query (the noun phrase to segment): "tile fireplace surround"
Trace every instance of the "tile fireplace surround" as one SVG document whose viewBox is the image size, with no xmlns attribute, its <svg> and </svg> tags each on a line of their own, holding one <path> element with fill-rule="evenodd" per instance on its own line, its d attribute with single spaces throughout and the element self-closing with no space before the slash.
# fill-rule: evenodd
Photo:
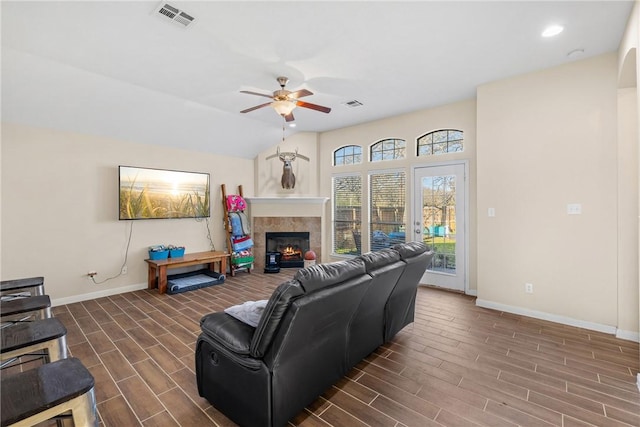
<svg viewBox="0 0 640 427">
<path fill-rule="evenodd" d="M 259 272 L 264 271 L 265 261 L 265 232 L 310 232 L 310 249 L 317 254 L 319 263 L 321 257 L 322 249 L 323 220 L 325 213 L 325 204 L 328 198 L 312 197 L 245 197 L 249 205 L 249 210 L 252 228 L 252 236 L 254 243 L 254 269 Z"/>
</svg>

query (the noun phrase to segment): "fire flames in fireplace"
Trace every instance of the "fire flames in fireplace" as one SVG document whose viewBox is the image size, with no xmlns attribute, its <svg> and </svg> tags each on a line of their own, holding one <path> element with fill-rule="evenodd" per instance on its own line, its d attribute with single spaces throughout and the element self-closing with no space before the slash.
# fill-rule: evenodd
<svg viewBox="0 0 640 427">
<path fill-rule="evenodd" d="M 280 253 L 279 266 L 285 268 L 296 267 L 300 267 L 304 266 L 304 254 L 309 248 L 309 232 L 267 232 L 265 237 L 266 239 L 266 253 L 275 252 Z"/>
<path fill-rule="evenodd" d="M 303 259 L 303 255 L 302 251 L 303 250 L 298 247 L 294 247 L 289 245 L 285 247 L 285 248 L 281 250 L 282 256 L 281 260 L 290 261 L 296 261 L 301 260 Z"/>
</svg>

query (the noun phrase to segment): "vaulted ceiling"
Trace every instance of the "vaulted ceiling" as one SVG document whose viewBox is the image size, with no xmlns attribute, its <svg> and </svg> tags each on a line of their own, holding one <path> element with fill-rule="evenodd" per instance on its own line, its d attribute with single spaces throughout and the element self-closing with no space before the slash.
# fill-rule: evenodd
<svg viewBox="0 0 640 427">
<path fill-rule="evenodd" d="M 329 114 L 298 107 L 294 111 L 296 127 L 285 132 L 327 131 L 474 97 L 477 85 L 617 50 L 634 2 L 630 1 L 441 1 L 385 2 L 271 1 L 167 1 L 62 2 L 2 1 L 2 121 L 247 158 L 281 141 L 283 120 L 270 106 L 244 114 L 239 111 L 270 100 L 240 90 L 268 93 L 278 90 L 277 76 L 289 76 L 289 90 L 307 89 L 314 93 L 303 100 L 332 108 Z M 156 12 L 165 2 L 196 19 L 187 26 L 172 21 Z M 565 30 L 556 37 L 543 38 L 540 33 L 550 24 L 561 24 Z M 363 105 L 353 108 L 346 104 L 355 99 Z"/>
</svg>

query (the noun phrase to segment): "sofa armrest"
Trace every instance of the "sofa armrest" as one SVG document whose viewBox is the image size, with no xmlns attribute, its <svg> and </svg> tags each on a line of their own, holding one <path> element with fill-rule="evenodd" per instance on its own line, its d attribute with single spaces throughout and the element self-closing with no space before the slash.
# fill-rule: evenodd
<svg viewBox="0 0 640 427">
<path fill-rule="evenodd" d="M 242 322 L 223 312 L 217 312 L 206 315 L 201 319 L 200 324 L 202 332 L 221 346 L 235 354 L 245 356 L 250 354 L 250 346 L 252 338 L 254 334 L 255 328 Z"/>
<path fill-rule="evenodd" d="M 196 379 L 199 395 L 205 398 L 219 411 L 241 426 L 273 426 L 272 419 L 271 390 L 271 376 L 269 370 L 261 360 L 232 353 L 212 339 L 209 335 L 202 333 L 198 338 L 195 351 Z"/>
</svg>

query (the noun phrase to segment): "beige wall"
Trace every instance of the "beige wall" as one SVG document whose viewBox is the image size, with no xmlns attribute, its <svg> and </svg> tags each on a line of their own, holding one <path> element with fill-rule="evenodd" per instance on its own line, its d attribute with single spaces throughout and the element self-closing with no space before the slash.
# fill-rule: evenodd
<svg viewBox="0 0 640 427">
<path fill-rule="evenodd" d="M 368 170 L 403 169 L 407 177 L 407 209 L 411 208 L 410 202 L 413 194 L 412 167 L 456 160 L 467 160 L 469 165 L 468 191 L 469 195 L 469 245 L 470 249 L 468 274 L 470 293 L 474 293 L 476 281 L 476 255 L 475 251 L 476 227 L 475 223 L 476 189 L 475 171 L 476 147 L 476 113 L 475 100 L 468 100 L 444 106 L 416 112 L 328 132 L 321 133 L 319 138 L 320 196 L 331 197 L 331 175 L 353 172 L 362 173 L 364 186 Z M 340 147 L 353 144 L 363 146 L 363 153 L 368 153 L 369 146 L 384 138 L 399 138 L 407 141 L 407 159 L 388 161 L 371 164 L 365 161 L 362 165 L 349 165 L 333 167 L 333 152 Z M 416 139 L 424 134 L 439 129 L 458 129 L 464 131 L 464 152 L 448 154 L 426 158 L 416 156 Z M 330 224 L 326 229 L 323 244 L 323 259 L 330 259 L 332 240 Z M 331 202 L 328 202 L 326 215 L 327 221 L 331 221 Z M 365 188 L 362 203 L 365 208 L 368 204 L 368 192 Z M 362 233 L 363 247 L 368 247 L 368 234 Z M 363 209 L 363 223 L 368 223 L 367 210 Z M 407 217 L 407 221 L 411 221 L 411 217 Z"/>
<path fill-rule="evenodd" d="M 209 249 L 205 222 L 188 219 L 118 221 L 118 165 L 124 165 L 204 172 L 210 173 L 212 215 L 210 225 L 213 241 L 217 249 L 224 249 L 220 184 L 225 183 L 229 189 L 241 184 L 249 194 L 253 193 L 253 161 L 156 146 L 151 146 L 101 138 L 4 124 L 2 128 L 2 280 L 40 275 L 45 277 L 45 289 L 55 303 L 75 301 L 147 285 L 147 246 L 154 244 L 184 244 L 188 253 Z M 97 281 L 119 273 L 125 253 L 129 227 L 132 223 L 133 229 L 128 258 L 128 274 L 96 286 L 85 276 L 89 270 L 98 271 Z"/>
<path fill-rule="evenodd" d="M 616 131 L 616 55 L 610 54 L 488 84 L 478 88 L 478 303 L 517 309 L 531 314 L 542 313 L 612 327 L 617 324 L 617 264 Z M 568 203 L 579 203 L 582 207 L 582 215 L 567 215 Z M 525 294 L 525 282 L 534 284 L 534 294 Z M 496 208 L 496 216 L 490 219 L 486 214 L 488 207 Z"/>
</svg>

